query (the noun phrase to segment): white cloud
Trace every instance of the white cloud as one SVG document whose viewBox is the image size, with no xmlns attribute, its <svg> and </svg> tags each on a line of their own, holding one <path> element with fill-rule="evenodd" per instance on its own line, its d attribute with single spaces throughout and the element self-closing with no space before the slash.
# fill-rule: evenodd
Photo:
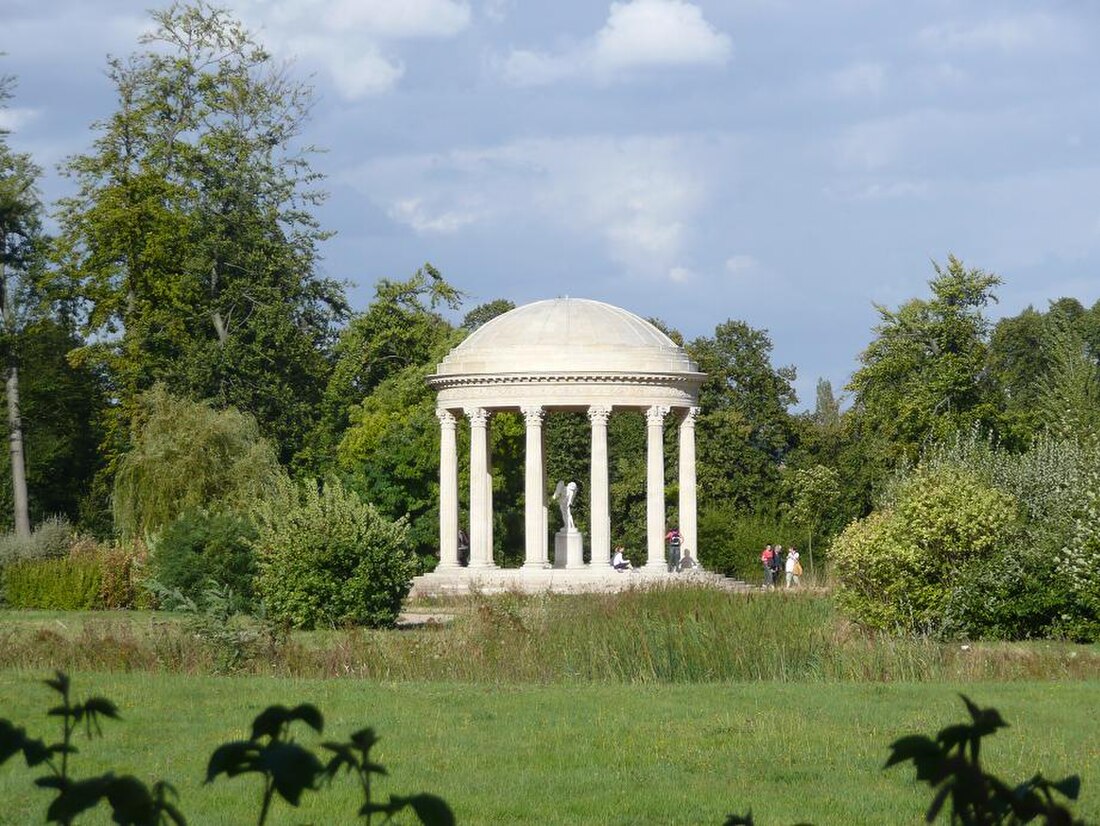
<svg viewBox="0 0 1100 826">
<path fill-rule="evenodd" d="M 352 29 L 384 39 L 395 39 L 433 37 L 451 37 L 463 31 L 470 23 L 471 12 L 468 3 L 450 0 L 346 0 L 338 0 L 325 6 L 323 20 L 325 27 L 334 32 Z"/>
<path fill-rule="evenodd" d="M 744 254 L 736 254 L 727 258 L 724 265 L 726 271 L 731 275 L 737 277 L 754 275 L 760 271 L 760 265 L 756 258 L 750 255 Z"/>
<path fill-rule="evenodd" d="M 732 47 L 729 36 L 718 31 L 703 18 L 701 8 L 683 0 L 632 0 L 632 2 L 612 3 L 607 22 L 596 36 L 594 58 L 597 69 L 612 71 L 639 66 L 680 65 L 722 65 L 730 58 Z"/>
<path fill-rule="evenodd" d="M 692 275 L 682 260 L 697 217 L 708 196 L 707 145 L 690 137 L 587 137 L 560 139 L 529 139 L 493 147 L 450 151 L 442 154 L 391 157 L 369 163 L 349 173 L 349 182 L 379 203 L 392 218 L 419 233 L 454 233 L 472 226 L 492 226 L 494 232 L 507 233 L 522 225 L 527 232 L 544 227 L 601 243 L 609 257 L 629 273 L 678 280 Z"/>
<path fill-rule="evenodd" d="M 570 49 L 553 54 L 515 48 L 502 62 L 502 70 L 507 81 L 515 85 L 543 85 L 574 76 L 605 82 L 622 78 L 632 70 L 656 67 L 721 66 L 732 56 L 732 39 L 705 20 L 699 7 L 685 0 L 628 0 L 611 4 L 607 21 L 596 34 Z"/>
<path fill-rule="evenodd" d="M 356 49 L 340 42 L 326 42 L 323 38 L 299 37 L 287 41 L 287 47 L 297 55 L 314 57 L 322 60 L 328 70 L 337 89 L 343 98 L 351 100 L 387 92 L 394 87 L 406 71 L 402 62 L 386 58 L 375 44 L 366 41 Z"/>
<path fill-rule="evenodd" d="M 921 180 L 902 180 L 881 180 L 852 184 L 831 185 L 824 187 L 823 193 L 826 197 L 843 202 L 865 202 L 903 199 L 926 198 L 930 193 L 929 183 Z"/>
<path fill-rule="evenodd" d="M 479 218 L 475 211 L 446 210 L 433 212 L 424 203 L 422 198 L 412 197 L 398 200 L 392 204 L 388 210 L 390 217 L 399 223 L 406 224 L 420 234 L 454 234 L 463 227 L 476 222 Z"/>
<path fill-rule="evenodd" d="M 1032 49 L 1060 49 L 1077 41 L 1078 35 L 1069 23 L 1045 12 L 1034 12 L 1018 15 L 992 18 L 975 23 L 950 22 L 925 27 L 917 33 L 918 45 L 935 50 L 950 51 L 993 50 L 1012 53 Z"/>
<path fill-rule="evenodd" d="M 40 114 L 40 109 L 13 107 L 12 108 L 0 109 L 0 131 L 16 132 L 28 124 L 37 119 Z"/>
<path fill-rule="evenodd" d="M 682 266 L 674 266 L 669 270 L 668 275 L 669 280 L 677 284 L 682 284 L 690 281 L 694 279 L 695 275 L 690 269 Z"/>
<path fill-rule="evenodd" d="M 482 13 L 486 18 L 495 23 L 501 23 L 506 19 L 510 10 L 511 0 L 484 0 L 482 7 Z"/>
<path fill-rule="evenodd" d="M 830 75 L 828 82 L 829 89 L 834 95 L 847 98 L 873 98 L 881 96 L 887 85 L 887 74 L 886 69 L 881 63 L 860 62 L 848 66 Z"/>
<path fill-rule="evenodd" d="M 447 38 L 457 36 L 470 25 L 471 9 L 465 0 L 399 0 L 284 0 L 272 6 L 261 0 L 244 0 L 241 13 L 260 27 L 261 40 L 273 50 L 321 64 L 329 73 L 342 97 L 351 100 L 384 93 L 392 89 L 405 74 L 405 63 L 391 53 L 395 42 L 419 38 Z"/>
</svg>

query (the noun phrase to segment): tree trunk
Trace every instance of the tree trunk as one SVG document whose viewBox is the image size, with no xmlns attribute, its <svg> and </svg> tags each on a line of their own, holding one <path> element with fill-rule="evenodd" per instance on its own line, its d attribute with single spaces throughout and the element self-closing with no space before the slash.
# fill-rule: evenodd
<svg viewBox="0 0 1100 826">
<path fill-rule="evenodd" d="M 19 406 L 18 370 L 13 364 L 8 370 L 6 385 L 8 409 L 10 451 L 14 512 L 15 534 L 21 538 L 29 538 L 31 534 L 24 458 L 23 439 Z"/>
</svg>

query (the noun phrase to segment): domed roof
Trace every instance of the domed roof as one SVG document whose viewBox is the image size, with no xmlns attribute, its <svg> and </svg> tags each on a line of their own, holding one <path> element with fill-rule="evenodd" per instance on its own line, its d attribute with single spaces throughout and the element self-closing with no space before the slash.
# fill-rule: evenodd
<svg viewBox="0 0 1100 826">
<path fill-rule="evenodd" d="M 685 351 L 652 324 L 624 309 L 593 300 L 570 298 L 559 298 L 534 302 L 514 309 L 487 322 L 451 351 L 438 366 L 437 376 L 481 374 L 548 373 L 573 374 L 612 373 L 697 373 L 697 368 Z"/>
</svg>

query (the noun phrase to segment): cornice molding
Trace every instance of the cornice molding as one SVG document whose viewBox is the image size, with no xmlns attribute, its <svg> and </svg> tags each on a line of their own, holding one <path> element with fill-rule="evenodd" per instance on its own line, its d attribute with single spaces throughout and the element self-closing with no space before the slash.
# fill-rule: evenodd
<svg viewBox="0 0 1100 826">
<path fill-rule="evenodd" d="M 700 385 L 706 375 L 702 373 L 669 373 L 665 374 L 647 373 L 533 373 L 451 375 L 447 374 L 437 374 L 427 377 L 427 384 L 436 391 L 457 388 L 510 385 L 552 385 L 597 384 L 657 386 L 671 386 L 678 387 Z"/>
</svg>

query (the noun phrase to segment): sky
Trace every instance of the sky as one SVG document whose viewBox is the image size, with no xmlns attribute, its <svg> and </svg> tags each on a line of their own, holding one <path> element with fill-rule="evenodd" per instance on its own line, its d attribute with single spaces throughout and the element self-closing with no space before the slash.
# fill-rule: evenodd
<svg viewBox="0 0 1100 826">
<path fill-rule="evenodd" d="M 934 264 L 952 255 L 1003 278 L 994 318 L 1069 295 L 1091 306 L 1100 296 L 1100 3 L 1089 0 L 495 0 L 228 0 L 224 3 L 318 95 L 303 140 L 327 150 L 314 159 L 331 195 L 317 216 L 336 235 L 323 246 L 322 274 L 349 282 L 353 308 L 365 308 L 378 278 L 404 279 L 428 261 L 470 297 L 466 309 L 499 297 L 521 303 L 558 296 L 593 298 L 662 320 L 692 339 L 730 318 L 767 330 L 774 344 L 773 364 L 797 367 L 800 407 L 812 406 L 818 377 L 842 390 L 874 332 L 877 304 L 893 307 L 927 293 Z M 151 0 L 0 0 L 0 72 L 17 76 L 16 99 L 0 117 L 14 149 L 28 151 L 47 172 L 41 187 L 48 202 L 71 191 L 55 165 L 92 145 L 92 122 L 113 112 L 114 93 L 104 73 L 107 56 L 135 52 Z"/>
</svg>

